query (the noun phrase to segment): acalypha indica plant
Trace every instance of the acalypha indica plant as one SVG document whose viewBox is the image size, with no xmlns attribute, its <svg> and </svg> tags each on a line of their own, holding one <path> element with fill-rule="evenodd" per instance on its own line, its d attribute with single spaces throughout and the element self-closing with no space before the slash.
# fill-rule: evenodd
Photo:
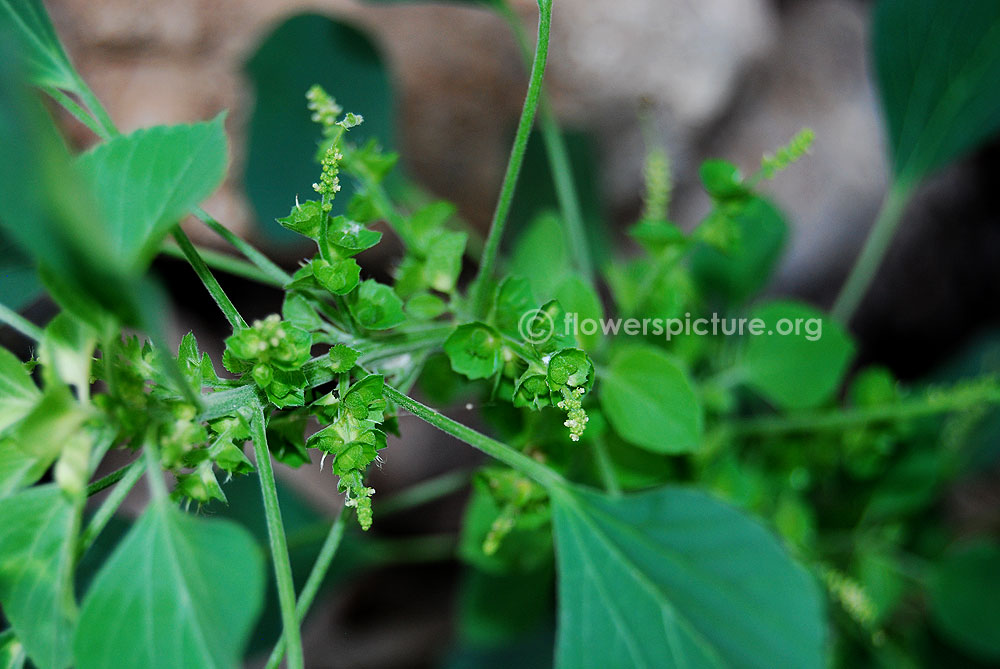
<svg viewBox="0 0 1000 669">
<path fill-rule="evenodd" d="M 242 662 L 272 582 L 281 624 L 266 666 L 304 667 L 301 626 L 344 542 L 361 542 L 379 518 L 380 496 L 367 479 L 373 466 L 397 466 L 384 452 L 389 434 L 405 439 L 398 417 L 410 414 L 490 457 L 475 474 L 456 552 L 479 586 L 465 605 L 488 615 L 499 601 L 523 623 L 546 627 L 555 583 L 554 665 L 562 668 L 876 665 L 923 666 L 961 659 L 1000 660 L 1000 547 L 988 534 L 961 542 L 935 508 L 947 484 L 984 465 L 967 444 L 978 419 L 1000 402 L 1000 386 L 991 374 L 905 388 L 884 367 L 857 368 L 849 326 L 911 197 L 924 178 L 979 145 L 1000 126 L 1000 6 L 995 0 L 879 0 L 874 9 L 872 56 L 893 172 L 884 207 L 831 313 L 794 300 L 761 297 L 788 237 L 784 216 L 762 191 L 818 140 L 806 129 L 748 173 L 721 159 L 704 162 L 699 173 L 712 207 L 695 226 L 670 220 L 671 170 L 667 154 L 654 140 L 648 148 L 643 212 L 614 262 L 595 262 L 563 138 L 542 92 L 553 0 L 540 0 L 534 51 L 505 0 L 484 3 L 508 18 L 531 64 L 527 93 L 491 227 L 480 244 L 446 201 L 403 205 L 388 177 L 398 159 L 373 141 L 355 141 L 365 109 L 346 111 L 319 85 L 302 92 L 316 128 L 316 179 L 309 194 L 288 193 L 288 215 L 274 222 L 310 240 L 314 254 L 293 269 L 282 268 L 200 208 L 227 169 L 224 116 L 190 125 L 158 126 L 122 134 L 70 62 L 39 0 L 0 0 L 0 229 L 5 263 L 14 258 L 58 310 L 44 325 L 0 305 L 0 321 L 23 341 L 26 360 L 0 348 L 0 623 L 0 668 L 234 667 Z M 306 579 L 294 583 L 274 466 L 323 468 L 343 501 Z M 161 252 L 185 258 L 232 330 L 213 360 L 188 333 L 175 349 L 164 335 L 165 292 L 149 266 Z M 560 208 L 539 214 L 515 241 L 503 235 L 537 110 Z M 215 277 L 220 271 L 284 291 L 282 311 L 248 323 Z M 225 506 L 228 486 L 243 478 L 259 484 L 268 550 L 241 524 L 204 510 Z M 402 249 L 388 284 L 371 277 L 356 260 L 385 234 L 397 237 Z M 149 505 L 116 542 L 104 532 L 139 481 L 149 489 Z M 49 113 L 58 105 L 99 140 L 82 154 L 69 151 Z M 197 247 L 178 224 L 190 216 L 223 238 L 239 258 Z M 441 406 L 477 397 L 484 432 L 450 418 L 416 398 Z M 99 477 L 96 472 L 111 450 L 132 454 L 128 465 Z M 84 579 L 80 568 L 102 541 L 114 542 Z M 429 481 L 411 505 L 456 488 Z M 338 201 L 342 178 L 355 186 L 348 202 Z M 737 332 L 716 327 L 719 321 L 757 325 Z"/>
</svg>

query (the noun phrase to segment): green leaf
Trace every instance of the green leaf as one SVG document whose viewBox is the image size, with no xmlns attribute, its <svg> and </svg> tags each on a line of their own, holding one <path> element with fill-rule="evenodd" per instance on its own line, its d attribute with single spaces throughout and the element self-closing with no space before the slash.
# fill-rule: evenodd
<svg viewBox="0 0 1000 669">
<path fill-rule="evenodd" d="M 382 330 L 392 328 L 406 320 L 402 301 L 389 286 L 380 283 L 372 279 L 361 282 L 353 301 L 348 305 L 351 313 L 363 327 L 373 330 Z"/>
<path fill-rule="evenodd" d="M 343 216 L 336 216 L 331 219 L 328 228 L 328 241 L 338 253 L 346 257 L 352 256 L 376 245 L 381 239 L 382 233 L 369 229 L 358 223 L 350 220 Z"/>
<path fill-rule="evenodd" d="M 699 167 L 699 175 L 705 189 L 712 198 L 719 201 L 737 200 L 747 196 L 749 192 L 743 184 L 743 179 L 738 166 L 723 160 L 707 160 Z"/>
<path fill-rule="evenodd" d="M 509 273 L 526 277 L 531 284 L 536 303 L 554 298 L 559 286 L 566 277 L 572 273 L 571 263 L 563 226 L 559 217 L 553 214 L 546 214 L 537 217 L 517 240 L 509 268 Z"/>
<path fill-rule="evenodd" d="M 492 319 L 498 330 L 512 337 L 521 338 L 522 334 L 519 330 L 521 326 L 521 320 L 524 315 L 537 307 L 530 282 L 523 276 L 512 275 L 505 278 L 501 283 L 498 288 L 492 314 Z"/>
<path fill-rule="evenodd" d="M 186 667 L 237 667 L 253 625 L 262 608 L 264 589 L 264 563 L 261 551 L 248 531 L 230 522 L 197 518 L 183 513 L 163 501 L 154 501 L 100 570 L 83 601 L 73 648 L 78 668 L 133 667 L 148 669 Z"/>
<path fill-rule="evenodd" d="M 556 290 L 556 299 L 566 313 L 575 315 L 577 324 L 576 338 L 585 350 L 591 351 L 598 347 L 602 334 L 599 326 L 590 334 L 585 333 L 580 327 L 581 322 L 588 320 L 599 324 L 604 315 L 602 304 L 592 284 L 574 274 L 565 278 Z"/>
<path fill-rule="evenodd" d="M 811 576 L 788 556 L 778 539 L 758 523 L 729 506 L 699 491 L 669 487 L 616 499 L 578 488 L 554 488 L 552 494 L 559 577 L 559 623 L 556 664 L 559 668 L 759 666 L 824 667 L 826 625 L 819 589 Z"/>
<path fill-rule="evenodd" d="M 688 376 L 663 351 L 644 345 L 628 345 L 617 349 L 598 388 L 601 407 L 615 431 L 628 442 L 654 452 L 674 454 L 693 451 L 700 445 L 703 423 L 702 409 Z"/>
<path fill-rule="evenodd" d="M 949 553 L 933 571 L 929 583 L 931 620 L 946 637 L 961 648 L 987 661 L 1000 661 L 1000 639 L 996 632 L 1000 627 L 1000 582 L 996 579 L 1000 571 L 1000 544 L 981 542 L 962 547 Z"/>
<path fill-rule="evenodd" d="M 449 335 L 443 347 L 450 360 L 453 370 L 471 379 L 491 378 L 500 370 L 503 341 L 499 333 L 487 324 L 477 322 L 460 325 Z"/>
<path fill-rule="evenodd" d="M 44 669 L 61 669 L 71 664 L 71 641 L 77 617 L 77 609 L 73 594 L 73 581 L 78 513 L 69 499 L 57 486 L 48 485 L 24 491 L 0 501 L 0 605 L 33 663 Z"/>
<path fill-rule="evenodd" d="M 0 230 L 5 244 L 17 246 L 5 253 L 7 266 L 15 269 L 13 277 L 3 276 L 3 302 L 29 299 L 24 290 L 39 286 L 35 276 L 38 269 L 47 268 L 64 283 L 91 296 L 87 307 L 100 311 L 105 308 L 125 317 L 133 325 L 139 320 L 136 279 L 109 251 L 111 242 L 91 194 L 72 167 L 70 155 L 47 112 L 35 95 L 25 88 L 15 68 L 17 61 L 4 31 L 0 30 Z M 7 280 L 12 281 L 15 292 L 7 293 Z"/>
<path fill-rule="evenodd" d="M 8 427 L 15 423 L 28 414 L 41 395 L 21 361 L 9 351 L 0 346 L 0 435 Z"/>
<path fill-rule="evenodd" d="M 875 68 L 885 114 L 892 160 L 896 179 L 907 184 L 923 177 L 973 149 L 1000 129 L 1000 88 L 995 84 L 1000 78 L 1000 4 L 993 0 L 966 0 L 960 3 L 941 0 L 881 0 L 876 7 L 873 27 Z"/>
<path fill-rule="evenodd" d="M 760 335 L 749 335 L 742 363 L 748 385 L 777 406 L 789 409 L 811 408 L 821 404 L 833 396 L 840 384 L 854 353 L 854 345 L 840 325 L 808 305 L 787 301 L 776 301 L 757 307 L 751 312 L 747 327 L 752 328 L 756 319 Z"/>
<path fill-rule="evenodd" d="M 2 438 L 0 442 L 0 499 L 7 497 L 21 489 L 29 486 L 41 478 L 51 464 L 51 459 L 38 457 L 27 453 L 17 446 L 13 439 Z"/>
<path fill-rule="evenodd" d="M 268 222 L 286 214 L 296 194 L 303 199 L 314 196 L 312 186 L 321 171 L 315 160 L 317 141 L 321 135 L 320 127 L 311 121 L 304 94 L 314 84 L 318 84 L 336 98 L 346 111 L 362 114 L 366 122 L 350 131 L 350 141 L 362 144 L 365 138 L 378 138 L 389 150 L 394 144 L 394 102 L 387 68 L 370 38 L 351 25 L 312 13 L 290 17 L 265 37 L 245 66 L 254 86 L 255 100 L 250 122 L 244 183 L 258 221 Z M 333 201 L 333 215 L 341 214 L 355 191 L 354 179 L 341 178 L 342 190 Z M 271 240 L 296 244 L 300 238 L 273 224 L 266 224 L 260 230 Z"/>
<path fill-rule="evenodd" d="M 693 250 L 691 256 L 691 268 L 696 281 L 707 296 L 718 298 L 730 303 L 741 303 L 760 292 L 767 284 L 781 256 L 787 235 L 787 225 L 781 213 L 773 204 L 762 198 L 753 198 L 742 204 L 730 216 L 738 235 L 734 247 L 727 253 L 702 242 Z"/>
<path fill-rule="evenodd" d="M 76 162 L 79 170 L 92 185 L 97 196 L 111 240 L 110 252 L 128 266 L 144 268 L 156 253 L 161 240 L 180 219 L 215 190 L 225 173 L 227 153 L 222 114 L 212 121 L 190 125 L 157 126 L 114 138 L 81 155 Z"/>
<path fill-rule="evenodd" d="M 360 265 L 352 258 L 338 258 L 330 262 L 320 259 L 313 260 L 311 264 L 313 274 L 320 285 L 332 293 L 338 295 L 345 295 L 357 287 L 360 281 Z"/>
<path fill-rule="evenodd" d="M 424 263 L 424 273 L 427 284 L 432 288 L 438 291 L 448 293 L 454 291 L 461 269 L 463 256 L 468 236 L 465 232 L 442 230 L 433 236 L 429 244 Z"/>
<path fill-rule="evenodd" d="M 414 318 L 422 320 L 431 320 L 436 318 L 448 310 L 448 306 L 446 302 L 436 295 L 424 292 L 425 293 L 419 293 L 408 299 L 405 306 L 405 310 L 408 315 Z"/>
<path fill-rule="evenodd" d="M 50 87 L 73 91 L 79 90 L 74 69 L 69 60 L 61 44 L 44 7 L 40 0 L 4 0 L 0 5 L 0 32 L 6 32 L 16 39 L 19 55 L 33 84 L 42 87 Z"/>
</svg>

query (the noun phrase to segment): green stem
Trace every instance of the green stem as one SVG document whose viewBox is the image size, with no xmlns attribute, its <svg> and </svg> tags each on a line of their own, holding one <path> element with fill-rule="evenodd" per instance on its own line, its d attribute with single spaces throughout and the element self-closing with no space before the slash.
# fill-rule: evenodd
<svg viewBox="0 0 1000 669">
<path fill-rule="evenodd" d="M 235 234 L 199 207 L 195 207 L 191 212 L 210 229 L 217 234 L 242 254 L 265 275 L 269 277 L 273 285 L 284 286 L 293 278 L 252 245 Z"/>
<path fill-rule="evenodd" d="M 95 481 L 89 484 L 85 493 L 89 497 L 94 495 L 121 481 L 130 471 L 137 468 L 144 469 L 146 465 L 144 461 L 140 460 L 136 460 Z"/>
<path fill-rule="evenodd" d="M 551 18 L 552 0 L 538 0 L 539 14 L 538 35 L 527 93 L 499 198 L 482 254 L 477 276 L 473 283 L 472 305 L 475 314 L 481 317 L 488 311 L 492 280 L 500 244 L 512 202 L 517 180 L 523 161 L 539 101 L 547 58 Z"/>
<path fill-rule="evenodd" d="M 75 76 L 77 87 L 76 92 L 89 111 L 98 126 L 97 133 L 102 139 L 106 140 L 119 134 L 117 129 L 114 124 L 109 115 L 99 100 L 82 77 L 77 73 Z"/>
<path fill-rule="evenodd" d="M 92 131 L 97 136 L 106 139 L 104 128 L 97 123 L 88 111 L 81 106 L 67 94 L 58 88 L 47 87 L 43 90 L 82 124 Z"/>
<path fill-rule="evenodd" d="M 449 472 L 418 483 L 392 496 L 377 506 L 378 516 L 382 517 L 413 508 L 436 500 L 463 489 L 469 485 L 471 472 L 467 470 L 449 471 Z"/>
<path fill-rule="evenodd" d="M 769 416 L 735 421 L 725 428 L 739 436 L 771 436 L 790 433 L 843 430 L 875 423 L 883 423 L 924 417 L 967 410 L 989 404 L 1000 404 L 1000 389 L 995 386 L 985 386 L 980 388 L 946 394 L 934 394 L 879 407 L 847 409 L 833 409 L 805 412 L 781 416 Z"/>
<path fill-rule="evenodd" d="M 590 282 L 593 278 L 593 266 L 578 194 L 574 180 L 566 143 L 547 95 L 543 91 L 540 96 L 539 114 L 542 136 L 550 166 L 552 176 L 573 262 L 578 271 Z M 530 45 L 522 24 L 508 2 L 500 2 L 499 11 L 510 27 L 526 63 L 531 59 Z"/>
<path fill-rule="evenodd" d="M 329 531 L 300 594 L 296 606 L 296 614 L 299 624 L 303 622 L 306 615 L 321 587 L 342 540 L 345 529 L 345 519 L 348 507 L 344 507 L 331 526 Z M 266 664 L 264 669 L 277 669 L 284 655 L 286 646 L 285 635 L 281 635 Z"/>
<path fill-rule="evenodd" d="M 173 236 L 184 255 L 220 309 L 226 317 L 234 330 L 246 328 L 247 324 L 226 294 L 187 236 L 179 227 L 174 228 Z"/>
<path fill-rule="evenodd" d="M 869 233 L 863 248 L 837 298 L 831 311 L 834 318 L 844 324 L 848 323 L 865 295 L 876 273 L 897 229 L 912 191 L 911 187 L 908 183 L 894 182 L 887 194 L 875 223 Z"/>
<path fill-rule="evenodd" d="M 593 446 L 600 476 L 606 491 L 612 496 L 621 496 L 622 490 L 617 478 L 612 461 L 608 452 L 606 443 L 602 436 L 598 435 L 591 439 Z"/>
<path fill-rule="evenodd" d="M 480 433 L 447 417 L 407 396 L 389 386 L 385 386 L 384 391 L 386 396 L 399 406 L 438 429 L 466 443 L 526 475 L 547 488 L 563 486 L 567 483 L 563 477 L 548 467 L 505 444 Z"/>
<path fill-rule="evenodd" d="M 162 477 L 162 470 L 160 464 L 159 455 L 153 437 L 150 435 L 143 444 L 143 454 L 146 472 L 146 478 L 148 482 L 152 499 L 155 501 L 161 501 L 167 499 L 167 492 L 165 484 Z"/>
<path fill-rule="evenodd" d="M 139 459 L 133 463 L 119 470 L 122 474 L 117 485 L 100 506 L 79 538 L 77 553 L 78 558 L 87 551 L 106 526 L 145 471 L 147 462 L 143 459 Z M 88 495 L 92 494 L 90 485 L 88 487 Z M 110 477 L 106 477 L 98 483 Z"/>
<path fill-rule="evenodd" d="M 274 567 L 284 633 L 288 648 L 288 669 L 303 669 L 304 664 L 301 637 L 296 609 L 295 592 L 285 533 L 278 501 L 277 492 L 266 436 L 265 416 L 262 408 L 258 405 L 254 408 L 251 422 L 251 434 L 254 445 L 262 495 L 268 530 L 272 560 Z"/>
<path fill-rule="evenodd" d="M 209 268 L 267 285 L 282 288 L 284 283 L 279 282 L 270 275 L 264 272 L 255 265 L 228 254 L 195 245 L 196 250 Z M 176 244 L 166 243 L 161 249 L 162 254 L 175 258 L 187 260 L 187 256 Z"/>
<path fill-rule="evenodd" d="M 0 304 L 0 324 L 5 324 L 26 337 L 36 342 L 40 342 L 44 334 L 42 329 L 36 326 L 16 312 L 1 303 Z"/>
</svg>

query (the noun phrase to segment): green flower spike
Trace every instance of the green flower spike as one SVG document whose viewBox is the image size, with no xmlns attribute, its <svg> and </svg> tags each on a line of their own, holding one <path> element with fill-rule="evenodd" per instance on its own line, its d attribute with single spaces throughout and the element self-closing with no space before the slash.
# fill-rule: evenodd
<svg viewBox="0 0 1000 669">
<path fill-rule="evenodd" d="M 341 153 L 334 145 L 327 149 L 321 162 L 322 171 L 319 182 L 313 184 L 313 189 L 324 198 L 322 207 L 325 213 L 332 209 L 330 201 L 341 189 L 339 181 L 339 164 L 343 157 Z"/>
<path fill-rule="evenodd" d="M 585 393 L 584 389 L 580 387 L 571 390 L 565 386 L 560 389 L 563 399 L 557 405 L 557 407 L 566 411 L 568 415 L 564 425 L 569 428 L 571 440 L 578 441 L 586 428 L 589 418 L 582 406 L 581 398 Z"/>
</svg>

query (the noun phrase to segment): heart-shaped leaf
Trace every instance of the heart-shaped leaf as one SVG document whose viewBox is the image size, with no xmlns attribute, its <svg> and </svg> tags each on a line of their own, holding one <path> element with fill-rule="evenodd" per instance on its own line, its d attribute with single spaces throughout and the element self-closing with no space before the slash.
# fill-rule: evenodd
<svg viewBox="0 0 1000 669">
<path fill-rule="evenodd" d="M 162 239 L 187 212 L 211 194 L 222 180 L 226 165 L 226 139 L 223 127 L 224 116 L 220 115 L 212 121 L 190 125 L 157 126 L 113 138 L 78 157 L 77 166 L 93 186 L 110 239 L 110 253 L 128 266 L 142 268 L 152 259 Z"/>
<path fill-rule="evenodd" d="M 620 667 L 824 667 L 824 658 L 826 627 L 820 591 L 812 577 L 789 557 L 776 537 L 764 527 L 733 508 L 699 491 L 670 487 L 618 498 L 576 488 L 552 488 L 552 495 L 559 578 L 559 624 L 555 665 L 561 669 Z"/>
<path fill-rule="evenodd" d="M 163 501 L 154 501 L 97 575 L 83 603 L 73 650 L 78 669 L 115 667 L 151 669 L 185 667 L 230 668 L 238 665 L 263 601 L 264 567 L 262 554 L 249 532 L 231 522 L 196 518 L 183 513 Z"/>
<path fill-rule="evenodd" d="M 43 669 L 61 669 L 71 664 L 71 643 L 78 610 L 73 595 L 73 572 L 75 557 L 75 542 L 78 514 L 69 498 L 54 484 L 27 490 L 0 501 L 0 605 L 33 663 Z"/>
<path fill-rule="evenodd" d="M 974 148 L 1000 129 L 1000 19 L 1000 3 L 992 0 L 881 0 L 874 11 L 874 60 L 885 114 L 893 165 L 897 180 L 906 183 L 917 180 Z"/>
</svg>

